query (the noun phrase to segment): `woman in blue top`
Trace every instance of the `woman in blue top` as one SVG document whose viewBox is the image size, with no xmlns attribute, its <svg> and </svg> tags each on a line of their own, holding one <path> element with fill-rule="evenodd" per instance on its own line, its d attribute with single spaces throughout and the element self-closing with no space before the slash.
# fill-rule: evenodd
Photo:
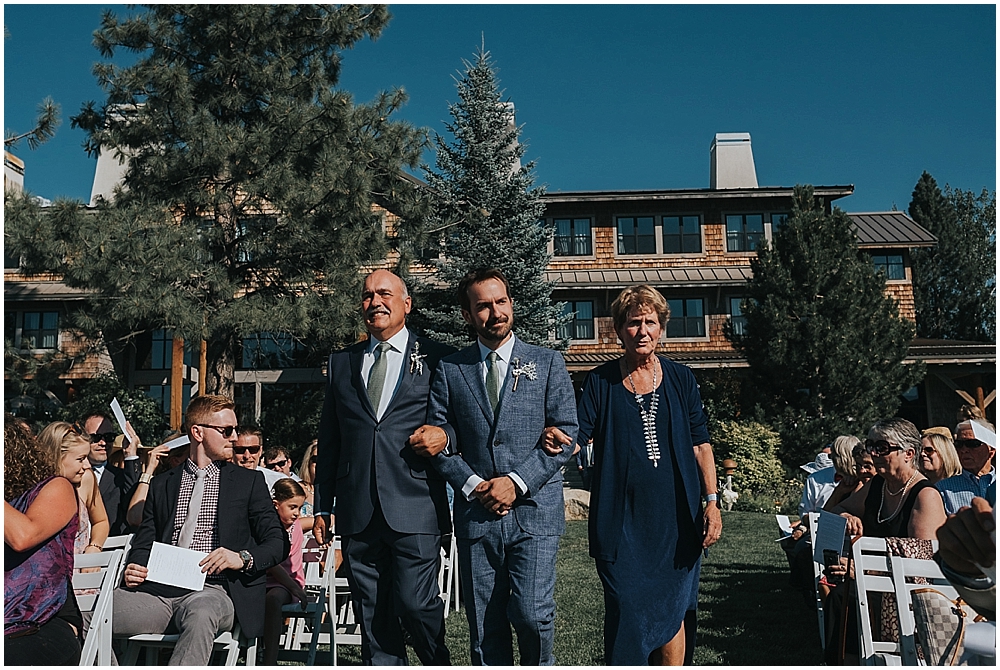
<svg viewBox="0 0 1000 670">
<path fill-rule="evenodd" d="M 717 541 L 721 533 L 721 516 L 718 505 L 716 471 L 698 386 L 690 369 L 654 353 L 670 314 L 667 302 L 659 292 L 645 284 L 625 289 L 611 306 L 615 329 L 626 351 L 623 357 L 594 369 L 586 379 L 579 403 L 580 445 L 593 438 L 594 466 L 589 524 L 591 556 L 595 558 L 605 595 L 605 662 L 609 665 L 678 665 L 691 662 L 695 634 L 698 584 L 702 551 Z M 702 508 L 702 493 L 708 504 Z"/>
</svg>

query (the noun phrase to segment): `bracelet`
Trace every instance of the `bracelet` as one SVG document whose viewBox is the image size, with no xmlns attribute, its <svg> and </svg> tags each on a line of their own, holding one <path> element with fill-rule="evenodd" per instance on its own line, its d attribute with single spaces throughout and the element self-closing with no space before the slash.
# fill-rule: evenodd
<svg viewBox="0 0 1000 670">
<path fill-rule="evenodd" d="M 94 547 L 102 551 L 103 551 L 103 546 L 99 545 L 95 543 L 90 543 L 86 546 L 89 547 Z"/>
<path fill-rule="evenodd" d="M 710 493 L 712 494 L 707 494 L 703 497 L 706 503 L 716 501 L 718 500 L 718 494 L 716 493 Z"/>
<path fill-rule="evenodd" d="M 151 481 L 154 476 L 150 473 L 142 473 L 138 480 L 140 484 L 144 483 L 148 485 Z"/>
</svg>

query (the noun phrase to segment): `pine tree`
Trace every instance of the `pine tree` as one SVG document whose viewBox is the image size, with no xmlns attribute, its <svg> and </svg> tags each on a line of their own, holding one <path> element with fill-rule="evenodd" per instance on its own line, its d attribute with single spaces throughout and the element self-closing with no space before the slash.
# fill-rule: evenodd
<svg viewBox="0 0 1000 670">
<path fill-rule="evenodd" d="M 869 260 L 860 254 L 850 218 L 838 208 L 826 214 L 809 186 L 795 188 L 792 216 L 774 235 L 773 247 L 761 249 L 753 263 L 744 309 L 746 328 L 742 336 L 730 331 L 729 336 L 749 362 L 751 377 L 769 419 L 781 434 L 785 460 L 802 462 L 839 434 L 863 435 L 876 419 L 894 415 L 901 394 L 923 377 L 923 366 L 902 364 L 913 335 L 913 325 L 899 315 L 896 303 L 884 294 L 885 276 L 875 272 Z"/>
<path fill-rule="evenodd" d="M 474 64 L 463 59 L 465 70 L 457 81 L 459 102 L 448 105 L 453 120 L 445 126 L 454 137 L 452 142 L 436 136 L 436 171 L 424 165 L 427 182 L 433 191 L 437 206 L 429 225 L 430 247 L 442 256 L 430 263 L 436 269 L 418 290 L 416 322 L 432 338 L 457 346 L 469 344 L 470 332 L 462 321 L 454 292 L 460 280 L 471 269 L 493 267 L 501 269 L 508 279 L 514 306 L 516 336 L 529 343 L 552 347 L 551 332 L 570 318 L 561 314 L 563 305 L 551 303 L 552 284 L 543 277 L 549 260 L 548 243 L 552 232 L 541 220 L 544 210 L 541 187 L 533 187 L 535 162 L 520 164 L 526 148 L 519 140 L 521 129 L 514 124 L 513 105 L 503 99 L 490 53 L 483 48 L 477 51 Z M 565 341 L 554 343 L 565 348 Z"/>
<path fill-rule="evenodd" d="M 402 91 L 381 94 L 370 104 L 355 104 L 349 94 L 336 88 L 340 70 L 340 52 L 366 37 L 376 39 L 390 18 L 385 7 L 377 5 L 151 5 L 143 13 L 120 20 L 107 11 L 94 43 L 109 60 L 119 51 L 135 52 L 139 59 L 127 68 L 99 62 L 94 71 L 108 98 L 102 105 L 87 103 L 72 123 L 88 132 L 87 150 L 112 152 L 129 160 L 123 187 L 91 216 L 75 203 L 57 203 L 45 217 L 21 207 L 12 241 L 36 266 L 64 273 L 67 283 L 96 292 L 76 321 L 90 335 L 101 332 L 111 349 L 150 329 L 165 328 L 186 339 L 208 341 L 207 391 L 232 395 L 234 362 L 243 338 L 258 333 L 285 333 L 321 352 L 333 343 L 354 340 L 358 327 L 359 268 L 384 258 L 388 249 L 381 215 L 371 209 L 375 201 L 403 215 L 402 231 L 420 210 L 411 183 L 400 178 L 402 166 L 416 167 L 426 141 L 423 133 L 389 118 L 406 99 Z"/>
<path fill-rule="evenodd" d="M 991 342 L 995 340 L 996 261 L 995 238 L 996 229 L 995 194 L 985 189 L 978 195 L 946 186 L 943 194 L 932 176 L 924 171 L 915 187 L 909 209 L 910 216 L 938 238 L 937 246 L 914 250 L 912 255 L 918 336 L 923 337 Z"/>
</svg>

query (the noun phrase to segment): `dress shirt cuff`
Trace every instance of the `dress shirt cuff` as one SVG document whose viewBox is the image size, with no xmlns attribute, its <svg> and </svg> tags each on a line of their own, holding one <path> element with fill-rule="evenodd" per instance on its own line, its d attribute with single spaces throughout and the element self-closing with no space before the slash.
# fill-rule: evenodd
<svg viewBox="0 0 1000 670">
<path fill-rule="evenodd" d="M 125 461 L 138 460 L 140 456 L 136 455 L 132 455 L 134 456 L 126 456 L 124 459 Z"/>
<path fill-rule="evenodd" d="M 467 500 L 472 501 L 472 493 L 477 486 L 484 481 L 482 478 L 475 474 L 472 474 L 463 487 L 461 491 Z"/>
<path fill-rule="evenodd" d="M 528 487 L 520 476 L 513 472 L 511 472 L 506 475 L 514 482 L 519 492 L 522 496 L 526 496 L 528 493 Z"/>
</svg>

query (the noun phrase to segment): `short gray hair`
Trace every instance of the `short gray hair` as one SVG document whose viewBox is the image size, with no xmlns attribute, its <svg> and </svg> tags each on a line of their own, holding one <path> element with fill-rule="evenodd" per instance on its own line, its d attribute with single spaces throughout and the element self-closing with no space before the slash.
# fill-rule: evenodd
<svg viewBox="0 0 1000 670">
<path fill-rule="evenodd" d="M 873 425 L 868 434 L 868 439 L 874 440 L 881 439 L 897 444 L 905 450 L 909 450 L 916 454 L 921 448 L 921 436 L 919 431 L 913 423 L 900 417 L 893 417 L 879 420 Z"/>
</svg>

